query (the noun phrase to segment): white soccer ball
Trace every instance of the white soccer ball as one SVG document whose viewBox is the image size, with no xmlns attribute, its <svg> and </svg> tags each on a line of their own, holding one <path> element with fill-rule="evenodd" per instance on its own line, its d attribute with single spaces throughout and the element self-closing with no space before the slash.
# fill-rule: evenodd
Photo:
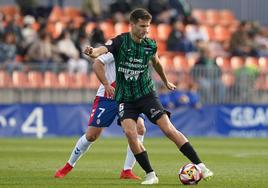
<svg viewBox="0 0 268 188">
<path fill-rule="evenodd" d="M 185 185 L 195 185 L 202 179 L 202 175 L 201 168 L 199 166 L 192 163 L 187 163 L 189 164 L 186 164 L 180 168 L 178 176 L 179 176 L 179 180 Z"/>
</svg>

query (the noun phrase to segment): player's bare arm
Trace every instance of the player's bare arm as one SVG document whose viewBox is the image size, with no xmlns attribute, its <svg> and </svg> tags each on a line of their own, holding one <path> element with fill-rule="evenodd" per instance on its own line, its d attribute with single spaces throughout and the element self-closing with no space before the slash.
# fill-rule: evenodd
<svg viewBox="0 0 268 188">
<path fill-rule="evenodd" d="M 106 92 L 109 98 L 113 98 L 114 93 L 114 89 L 109 83 L 105 75 L 105 66 L 99 59 L 95 59 L 94 61 L 93 68 L 94 71 L 101 83 L 104 85 L 105 89 Z"/>
<path fill-rule="evenodd" d="M 96 58 L 103 54 L 108 52 L 108 50 L 105 46 L 101 46 L 96 48 L 90 47 L 92 46 L 87 46 L 84 51 L 84 54 L 92 58 Z"/>
<path fill-rule="evenodd" d="M 155 70 L 157 72 L 161 79 L 164 83 L 168 89 L 172 90 L 176 89 L 176 87 L 173 83 L 169 82 L 167 78 L 163 68 L 160 62 L 160 60 L 157 53 L 153 56 L 152 61 L 152 63 Z"/>
</svg>

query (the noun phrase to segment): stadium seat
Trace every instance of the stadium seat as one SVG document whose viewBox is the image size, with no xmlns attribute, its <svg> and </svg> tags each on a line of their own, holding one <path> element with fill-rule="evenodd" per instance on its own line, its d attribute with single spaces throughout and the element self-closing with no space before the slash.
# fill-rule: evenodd
<svg viewBox="0 0 268 188">
<path fill-rule="evenodd" d="M 187 72 L 191 69 L 190 68 L 188 64 L 187 59 L 184 57 L 186 56 L 178 55 L 174 57 L 173 60 L 173 64 L 175 71 L 182 72 Z"/>
<path fill-rule="evenodd" d="M 39 88 L 43 88 L 44 84 L 44 81 L 42 73 L 38 71 L 30 71 L 29 73 L 28 71 L 28 76 L 29 86 L 30 88 L 34 88 L 38 89 Z"/>
<path fill-rule="evenodd" d="M 101 84 L 96 75 L 94 72 L 91 72 L 89 75 L 89 88 L 92 89 L 98 89 L 99 85 Z"/>
<path fill-rule="evenodd" d="M 229 58 L 221 57 L 217 57 L 216 59 L 216 63 L 220 68 L 222 72 L 228 72 L 232 70 L 231 67 Z"/>
<path fill-rule="evenodd" d="M 231 72 L 224 72 L 221 77 L 222 82 L 227 88 L 232 87 L 235 83 L 235 79 L 236 81 L 235 75 Z"/>
<path fill-rule="evenodd" d="M 149 38 L 156 40 L 158 35 L 157 30 L 157 26 L 155 24 L 151 24 L 150 27 L 148 35 Z"/>
<path fill-rule="evenodd" d="M 74 21 L 74 24 L 76 28 L 80 28 L 79 27 L 84 20 L 85 19 L 81 16 L 81 12 L 80 9 L 73 7 L 71 7 L 67 6 L 69 7 L 64 7 L 63 10 L 63 14 L 64 18 L 62 19 L 65 19 L 65 23 L 68 23 L 70 21 Z"/>
<path fill-rule="evenodd" d="M 204 24 L 200 26 L 201 31 L 205 33 L 208 37 L 208 39 L 211 40 L 209 41 L 214 40 L 214 31 L 212 26 L 206 25 Z"/>
<path fill-rule="evenodd" d="M 80 73 L 76 73 L 75 76 L 75 88 L 78 89 L 84 89 L 82 88 L 86 89 L 90 88 L 90 79 L 88 75 L 86 74 Z"/>
<path fill-rule="evenodd" d="M 158 40 L 156 41 L 157 45 L 157 50 L 159 54 L 162 54 L 166 52 L 167 50 L 167 45 L 166 41 L 160 41 Z"/>
<path fill-rule="evenodd" d="M 0 88 L 8 88 L 12 87 L 12 80 L 10 75 L 5 71 L 1 70 L 0 73 Z"/>
<path fill-rule="evenodd" d="M 56 73 L 50 71 L 46 71 L 44 74 L 44 87 L 47 88 L 55 89 L 58 88 L 58 78 L 56 74 Z"/>
<path fill-rule="evenodd" d="M 170 25 L 168 24 L 160 23 L 162 24 L 158 24 L 157 26 L 158 40 L 163 41 L 167 41 L 167 40 L 172 29 Z"/>
<path fill-rule="evenodd" d="M 192 15 L 198 22 L 199 23 L 203 24 L 204 23 L 206 19 L 206 15 L 204 10 L 198 9 L 193 9 L 192 11 Z"/>
<path fill-rule="evenodd" d="M 96 27 L 96 23 L 94 22 L 88 22 L 85 28 L 85 33 L 88 35 L 90 35 L 95 27 Z"/>
<path fill-rule="evenodd" d="M 74 75 L 72 74 L 67 73 L 69 72 L 61 72 L 58 74 L 58 78 L 59 88 L 64 89 L 75 88 Z"/>
<path fill-rule="evenodd" d="M 230 62 L 232 70 L 238 70 L 242 68 L 243 68 L 244 64 L 244 62 L 243 58 L 237 56 L 233 56 L 232 58 L 231 56 Z"/>
<path fill-rule="evenodd" d="M 225 27 L 226 26 L 216 25 L 214 28 L 214 40 L 221 42 L 225 42 L 230 40 L 231 36 L 231 32 L 230 32 L 229 28 Z"/>
<path fill-rule="evenodd" d="M 104 32 L 105 39 L 107 40 L 114 37 L 115 35 L 114 25 L 110 22 L 106 21 L 102 21 L 104 22 L 100 22 L 99 27 L 100 25 L 100 29 Z"/>
<path fill-rule="evenodd" d="M 1 11 L 5 16 L 9 16 L 14 17 L 17 13 L 18 15 L 20 11 L 19 10 L 16 6 L 12 5 L 6 5 L 1 7 Z"/>
<path fill-rule="evenodd" d="M 81 14 L 80 9 L 73 7 L 71 7 L 67 6 L 69 7 L 64 7 L 63 9 L 63 13 L 66 17 L 67 16 L 71 18 L 80 17 Z"/>
<path fill-rule="evenodd" d="M 27 78 L 27 74 L 25 72 L 21 71 L 14 71 L 12 74 L 12 85 L 16 88 L 27 88 L 29 87 L 29 83 Z"/>
<path fill-rule="evenodd" d="M 209 25 L 213 26 L 219 24 L 220 24 L 220 15 L 218 10 L 210 9 L 209 9 L 205 11 L 206 19 L 206 23 Z"/>
<path fill-rule="evenodd" d="M 256 69 L 259 69 L 259 65 L 258 60 L 260 59 L 253 57 L 246 57 L 245 62 L 245 66 L 248 67 Z"/>
<path fill-rule="evenodd" d="M 185 27 L 185 33 L 190 33 L 196 30 L 197 25 L 189 24 L 188 23 Z"/>
<path fill-rule="evenodd" d="M 262 57 L 258 59 L 258 65 L 260 69 L 260 71 L 264 73 L 268 73 L 268 58 L 264 57 Z"/>
<path fill-rule="evenodd" d="M 188 65 L 190 69 L 193 68 L 197 61 L 198 61 L 199 55 L 198 53 L 188 53 L 186 58 L 188 63 Z"/>
<path fill-rule="evenodd" d="M 160 59 L 161 65 L 162 65 L 164 70 L 167 72 L 175 71 L 174 68 L 173 62 L 173 58 L 169 56 L 163 55 L 159 57 L 161 58 Z"/>
<path fill-rule="evenodd" d="M 53 22 L 60 21 L 62 19 L 63 15 L 63 10 L 58 6 L 54 6 L 49 16 L 49 19 L 47 19 L 51 22 Z"/>
<path fill-rule="evenodd" d="M 117 22 L 117 24 L 116 22 L 114 26 L 115 34 L 116 36 L 126 32 L 129 32 L 129 24 L 128 24 L 124 22 Z"/>
<path fill-rule="evenodd" d="M 223 9 L 224 10 L 220 10 L 219 13 L 221 25 L 226 25 L 224 26 L 232 25 L 235 21 L 236 23 L 236 20 L 234 14 L 231 10 Z"/>
</svg>

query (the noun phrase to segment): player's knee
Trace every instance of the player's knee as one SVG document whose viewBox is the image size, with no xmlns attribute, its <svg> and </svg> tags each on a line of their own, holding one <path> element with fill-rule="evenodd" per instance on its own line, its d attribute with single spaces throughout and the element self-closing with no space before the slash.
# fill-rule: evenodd
<svg viewBox="0 0 268 188">
<path fill-rule="evenodd" d="M 90 142 L 94 142 L 98 137 L 98 135 L 96 134 L 86 134 L 86 139 Z"/>
<path fill-rule="evenodd" d="M 137 131 L 134 129 L 127 129 L 123 131 L 125 132 L 125 134 L 129 141 L 130 140 L 135 140 L 137 137 Z"/>
<path fill-rule="evenodd" d="M 137 131 L 139 135 L 144 135 L 146 133 L 146 129 L 145 126 L 137 126 Z"/>
<path fill-rule="evenodd" d="M 144 125 L 144 120 L 141 118 L 139 118 L 137 122 L 137 131 L 139 135 L 144 135 L 146 133 L 146 129 Z"/>
</svg>

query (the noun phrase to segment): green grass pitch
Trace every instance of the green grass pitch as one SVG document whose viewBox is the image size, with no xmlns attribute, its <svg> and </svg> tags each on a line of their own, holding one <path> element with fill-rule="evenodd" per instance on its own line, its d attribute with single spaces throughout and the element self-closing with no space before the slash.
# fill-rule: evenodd
<svg viewBox="0 0 268 188">
<path fill-rule="evenodd" d="M 141 181 L 125 180 L 119 180 L 119 174 L 123 165 L 127 143 L 125 138 L 103 138 L 96 142 L 92 147 L 79 161 L 71 173 L 63 179 L 56 179 L 52 177 L 58 168 L 62 167 L 68 159 L 71 151 L 78 138 L 47 138 L 39 140 L 32 138 L 0 138 L 0 187 L 3 188 L 67 188 L 132 187 L 148 187 L 140 184 Z M 195 187 L 206 188 L 263 188 L 268 187 L 268 139 L 215 138 L 190 138 L 191 142 L 195 147 L 202 159 L 214 173 L 214 178 L 207 182 L 202 181 Z M 145 138 L 145 145 L 149 154 L 153 168 L 157 173 L 160 180 L 159 184 L 149 187 L 184 187 L 177 178 L 177 173 L 179 168 L 188 161 L 168 139 L 164 138 Z M 139 175 L 143 177 L 144 173 L 137 164 L 133 170 Z"/>
</svg>

